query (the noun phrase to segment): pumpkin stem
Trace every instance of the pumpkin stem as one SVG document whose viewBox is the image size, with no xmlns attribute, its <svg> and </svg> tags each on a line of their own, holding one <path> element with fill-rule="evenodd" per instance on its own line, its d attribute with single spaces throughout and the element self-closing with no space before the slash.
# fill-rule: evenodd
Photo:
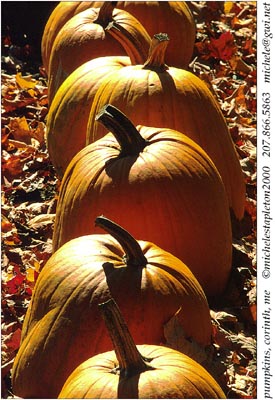
<svg viewBox="0 0 275 400">
<path fill-rule="evenodd" d="M 162 72 L 163 71 L 167 70 L 169 68 L 165 63 L 165 58 L 166 50 L 169 40 L 169 36 L 165 33 L 159 33 L 154 35 L 152 39 L 148 57 L 146 61 L 143 65 L 144 70 L 145 69 L 149 69 Z"/>
<path fill-rule="evenodd" d="M 139 244 L 133 236 L 123 228 L 119 225 L 114 222 L 103 216 L 98 216 L 95 220 L 95 226 L 99 226 L 107 232 L 116 239 L 123 249 L 125 253 L 124 259 L 125 265 L 144 266 L 147 264 L 147 260 L 143 253 L 143 252 Z"/>
<path fill-rule="evenodd" d="M 100 311 L 101 311 L 108 331 L 111 338 L 119 365 L 119 373 L 122 378 L 128 378 L 150 369 L 155 369 L 147 362 L 151 360 L 145 359 L 139 352 L 135 344 L 132 336 L 116 302 L 112 298 L 104 303 L 99 304 Z M 117 370 L 113 372 L 117 372 Z"/>
<path fill-rule="evenodd" d="M 101 25 L 104 28 L 106 28 L 108 24 L 112 21 L 112 17 L 113 11 L 117 4 L 117 2 L 115 1 L 104 1 L 102 5 L 99 9 L 98 15 L 94 23 Z"/>
<path fill-rule="evenodd" d="M 132 65 L 141 65 L 147 60 L 151 39 L 144 27 L 140 26 L 138 30 L 138 36 L 136 30 L 130 29 L 125 28 L 115 21 L 111 21 L 105 29 L 109 34 L 121 44 L 124 49 L 126 53 L 130 58 Z"/>
<path fill-rule="evenodd" d="M 102 108 L 96 116 L 95 120 L 100 122 L 104 125 L 106 129 L 112 132 L 120 146 L 120 155 L 121 157 L 133 155 L 136 156 L 145 148 L 148 143 L 140 134 L 136 128 L 130 120 L 120 110 L 113 106 L 108 104 Z"/>
</svg>

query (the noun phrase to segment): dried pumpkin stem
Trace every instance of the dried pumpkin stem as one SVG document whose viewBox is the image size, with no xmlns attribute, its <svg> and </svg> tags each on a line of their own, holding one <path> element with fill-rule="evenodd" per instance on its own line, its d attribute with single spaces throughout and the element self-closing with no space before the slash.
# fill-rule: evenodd
<svg viewBox="0 0 275 400">
<path fill-rule="evenodd" d="M 148 50 L 150 46 L 151 39 L 147 32 L 147 31 L 139 29 L 137 34 L 137 29 L 127 29 L 125 28 L 115 21 L 111 21 L 105 29 L 109 34 L 121 44 L 124 49 L 126 53 L 130 58 L 132 65 L 142 65 L 146 60 L 148 56 Z"/>
<path fill-rule="evenodd" d="M 100 122 L 104 125 L 106 129 L 112 132 L 119 144 L 121 149 L 120 154 L 121 157 L 133 155 L 137 156 L 144 148 L 148 143 L 140 134 L 136 128 L 130 120 L 119 110 L 115 107 L 109 104 L 107 104 L 102 108 L 96 116 L 95 120 Z"/>
<path fill-rule="evenodd" d="M 112 298 L 104 303 L 99 304 L 100 312 L 101 310 L 108 331 L 114 346 L 114 348 L 119 365 L 119 370 L 120 376 L 129 378 L 131 376 L 136 375 L 142 372 L 154 368 L 147 362 L 150 360 L 145 360 L 138 350 L 136 346 L 126 323 L 121 313 L 119 308 Z"/>
<path fill-rule="evenodd" d="M 113 11 L 117 4 L 117 2 L 113 1 L 104 1 L 102 5 L 99 9 L 98 15 L 94 23 L 101 25 L 104 29 L 112 20 Z"/>
<path fill-rule="evenodd" d="M 168 69 L 168 67 L 165 63 L 165 58 L 166 50 L 169 40 L 169 36 L 165 33 L 159 33 L 154 35 L 152 39 L 148 57 L 146 61 L 143 65 L 144 70 L 145 69 L 149 69 L 157 71 L 164 71 Z"/>
<path fill-rule="evenodd" d="M 123 228 L 119 225 L 104 216 L 100 216 L 95 219 L 95 225 L 100 227 L 107 232 L 117 240 L 123 249 L 125 253 L 124 260 L 127 265 L 141 266 L 145 266 L 147 264 L 147 260 L 143 253 L 143 252 L 139 244 L 133 236 Z"/>
</svg>

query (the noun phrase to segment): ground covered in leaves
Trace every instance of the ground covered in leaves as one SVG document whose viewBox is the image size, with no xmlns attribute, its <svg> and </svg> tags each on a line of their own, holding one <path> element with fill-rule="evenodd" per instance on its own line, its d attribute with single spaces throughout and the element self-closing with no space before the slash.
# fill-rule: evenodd
<svg viewBox="0 0 275 400">
<path fill-rule="evenodd" d="M 197 37 L 190 69 L 207 83 L 219 102 L 238 152 L 246 183 L 247 193 L 244 218 L 239 223 L 232 218 L 233 230 L 233 254 L 231 279 L 224 297 L 210 303 L 213 328 L 213 345 L 207 352 L 194 348 L 190 349 L 213 374 L 219 382 L 228 398 L 256 398 L 256 120 L 256 2 L 244 1 L 240 2 L 189 2 L 197 24 Z M 13 44 L 5 40 L 5 54 L 2 59 L 2 245 L 2 398 L 13 397 L 10 374 L 14 358 L 19 346 L 22 325 L 37 277 L 51 254 L 51 242 L 58 191 L 60 183 L 50 162 L 45 142 L 45 127 L 48 109 L 47 96 L 47 80 L 41 67 L 34 73 L 27 62 L 14 57 L 10 49 Z M 169 326 L 167 326 L 167 340 L 174 346 L 180 348 L 180 337 L 169 337 Z"/>
</svg>

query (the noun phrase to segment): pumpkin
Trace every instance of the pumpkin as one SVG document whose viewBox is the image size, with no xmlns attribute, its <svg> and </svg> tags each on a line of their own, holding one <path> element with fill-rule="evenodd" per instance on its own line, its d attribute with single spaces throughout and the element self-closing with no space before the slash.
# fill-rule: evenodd
<svg viewBox="0 0 275 400">
<path fill-rule="evenodd" d="M 47 147 L 51 161 L 60 177 L 62 177 L 69 163 L 75 154 L 85 146 L 86 142 L 86 133 L 89 114 L 92 103 L 96 92 L 102 80 L 110 73 L 119 68 L 129 65 L 143 64 L 147 57 L 143 44 L 143 37 L 134 34 L 134 32 L 128 31 L 118 24 L 113 23 L 108 26 L 108 33 L 121 43 L 129 57 L 123 56 L 118 56 L 100 57 L 89 61 L 79 67 L 67 77 L 58 90 L 50 106 L 47 119 Z"/>
<path fill-rule="evenodd" d="M 228 202 L 220 176 L 213 163 L 204 151 L 183 133 L 169 129 L 141 126 L 135 127 L 128 118 L 115 107 L 107 104 L 96 117 L 110 132 L 103 138 L 85 147 L 73 158 L 66 171 L 62 181 L 57 208 L 53 236 L 53 251 L 75 237 L 98 232 L 92 223 L 98 214 L 107 215 L 138 237 L 151 241 L 178 257 L 189 266 L 208 295 L 220 294 L 224 289 L 231 269 L 231 256 L 232 240 Z"/>
<path fill-rule="evenodd" d="M 129 2 L 117 2 L 116 8 L 123 9 L 131 14 L 140 21 L 151 37 L 157 32 L 164 31 L 168 33 L 172 40 L 172 44 L 167 51 L 167 63 L 176 67 L 185 68 L 191 60 L 195 41 L 196 28 L 193 16 L 188 6 L 187 2 L 181 1 L 177 2 L 157 1 L 146 2 L 142 1 L 133 1 Z M 61 1 L 56 7 L 50 16 L 44 29 L 41 46 L 42 59 L 44 67 L 48 72 L 48 67 L 51 50 L 56 36 L 64 24 L 75 15 L 89 8 L 102 6 L 103 2 L 78 1 L 72 2 Z"/>
<path fill-rule="evenodd" d="M 60 1 L 57 5 L 52 12 L 48 19 L 44 28 L 43 34 L 41 42 L 41 54 L 43 66 L 46 72 L 48 72 L 48 68 L 51 50 L 56 36 L 59 31 L 67 21 L 75 15 L 84 10 L 88 8 L 92 7 L 94 2 L 68 1 Z"/>
<path fill-rule="evenodd" d="M 135 342 L 115 301 L 111 299 L 107 302 L 99 305 L 109 334 L 112 339 L 114 350 L 92 357 L 77 367 L 69 377 L 62 388 L 59 398 L 109 399 L 124 398 L 133 399 L 137 398 L 194 399 L 215 399 L 226 398 L 221 388 L 214 378 L 199 364 L 189 357 L 179 352 L 163 346 L 145 345 L 136 346 Z"/>
<path fill-rule="evenodd" d="M 50 258 L 39 275 L 23 325 L 21 345 L 14 364 L 12 377 L 14 393 L 25 398 L 56 398 L 69 374 L 81 363 L 91 356 L 112 349 L 110 338 L 104 331 L 104 324 L 98 309 L 98 303 L 106 301 L 111 297 L 115 298 L 123 313 L 135 340 L 139 344 L 146 343 L 159 344 L 165 342 L 163 326 L 180 308 L 179 320 L 188 338 L 194 340 L 204 347 L 211 342 L 211 322 L 209 308 L 204 292 L 189 268 L 178 259 L 152 243 L 145 241 L 137 241 L 124 229 L 105 217 L 97 217 L 96 224 L 108 234 L 90 235 L 77 238 L 67 243 L 55 253 Z"/>
<path fill-rule="evenodd" d="M 168 65 L 180 68 L 187 68 L 191 60 L 193 53 L 196 34 L 196 27 L 193 15 L 188 6 L 188 2 L 180 1 L 128 1 L 122 2 L 118 1 L 116 7 L 119 8 L 124 9 L 140 21 L 151 37 L 157 32 L 167 32 L 171 40 L 171 45 L 167 50 L 166 57 L 166 61 Z M 94 7 L 99 6 L 103 2 L 94 2 Z"/>
<path fill-rule="evenodd" d="M 115 71 L 102 82 L 97 92 L 91 110 L 87 130 L 87 143 L 91 143 L 105 135 L 106 131 L 94 118 L 105 104 L 109 103 L 117 107 L 129 117 L 135 125 L 139 124 L 157 127 L 166 127 L 183 132 L 201 146 L 215 163 L 224 183 L 230 206 L 238 219 L 242 218 L 244 212 L 245 194 L 245 186 L 243 174 L 237 153 L 225 119 L 216 100 L 204 82 L 189 71 L 172 67 L 168 67 L 165 63 L 165 52 L 169 39 L 166 34 L 156 34 L 153 39 L 147 61 L 142 65 L 127 66 Z"/>
<path fill-rule="evenodd" d="M 56 36 L 51 53 L 49 65 L 48 87 L 50 104 L 58 88 L 68 75 L 82 64 L 94 58 L 106 56 L 128 55 L 120 44 L 106 29 L 110 23 L 114 23 L 128 31 L 131 36 L 143 37 L 143 46 L 149 46 L 150 38 L 148 34 L 139 21 L 130 14 L 123 10 L 115 9 L 113 2 L 104 2 L 101 8 L 90 8 L 72 17 L 61 29 Z"/>
</svg>

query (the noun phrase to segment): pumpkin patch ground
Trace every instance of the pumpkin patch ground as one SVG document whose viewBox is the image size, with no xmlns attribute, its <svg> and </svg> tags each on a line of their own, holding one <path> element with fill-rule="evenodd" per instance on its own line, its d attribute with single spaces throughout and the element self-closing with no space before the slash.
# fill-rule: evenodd
<svg viewBox="0 0 275 400">
<path fill-rule="evenodd" d="M 240 222 L 231 214 L 233 238 L 231 275 L 225 293 L 217 298 L 209 299 L 212 327 L 212 344 L 205 349 L 186 342 L 176 315 L 164 327 L 166 344 L 180 351 L 188 349 L 187 355 L 200 361 L 203 367 L 211 373 L 221 387 L 227 398 L 256 398 L 256 348 L 257 344 L 256 299 L 256 207 L 257 203 L 256 170 L 256 30 L 256 2 L 245 1 L 231 2 L 210 1 L 202 2 L 188 2 L 196 23 L 196 39 L 189 70 L 204 81 L 218 101 L 239 156 L 246 186 L 245 214 Z M 56 209 L 60 186 L 60 180 L 50 160 L 45 141 L 48 109 L 48 95 L 47 76 L 42 64 L 36 42 L 31 40 L 32 32 L 19 41 L 11 20 L 5 20 L 6 12 L 2 21 L 2 161 L 2 217 L 1 221 L 2 261 L 2 398 L 16 398 L 11 382 L 11 373 L 15 356 L 19 348 L 23 321 L 38 277 L 52 253 L 52 240 Z M 40 14 L 39 3 L 34 2 L 34 7 Z M 53 9 L 58 2 L 48 2 Z M 49 15 L 48 9 L 45 13 L 45 22 Z M 14 13 L 16 13 L 16 2 L 14 2 Z"/>
</svg>

